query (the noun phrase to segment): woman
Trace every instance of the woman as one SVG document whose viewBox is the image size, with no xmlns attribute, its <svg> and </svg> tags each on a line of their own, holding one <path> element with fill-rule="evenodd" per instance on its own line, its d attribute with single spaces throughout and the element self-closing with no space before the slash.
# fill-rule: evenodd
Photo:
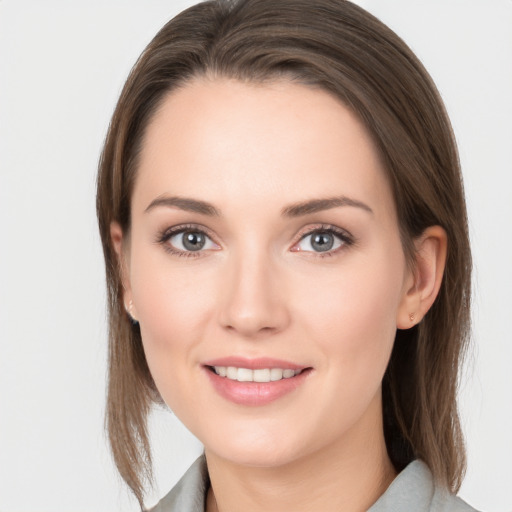
<svg viewBox="0 0 512 512">
<path fill-rule="evenodd" d="M 144 482 L 151 467 L 146 421 L 152 402 L 164 402 L 205 445 L 205 453 L 155 511 L 310 510 L 474 510 L 454 496 L 461 483 L 465 461 L 456 403 L 457 370 L 468 336 L 471 263 L 463 192 L 455 143 L 443 105 L 430 78 L 408 47 L 378 20 L 348 1 L 243 0 L 205 2 L 187 10 L 169 22 L 146 48 L 127 81 L 113 117 L 100 164 L 97 205 L 107 270 L 110 324 L 110 366 L 107 423 L 116 466 L 143 508 Z"/>
</svg>

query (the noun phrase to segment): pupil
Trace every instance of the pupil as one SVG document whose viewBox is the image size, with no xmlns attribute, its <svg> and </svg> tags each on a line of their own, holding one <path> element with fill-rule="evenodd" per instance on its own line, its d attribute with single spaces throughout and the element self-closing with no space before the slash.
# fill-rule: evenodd
<svg viewBox="0 0 512 512">
<path fill-rule="evenodd" d="M 312 238 L 311 244 L 314 249 L 320 252 L 324 252 L 329 250 L 333 247 L 334 243 L 334 239 L 332 235 L 328 233 L 316 233 Z"/>
<path fill-rule="evenodd" d="M 203 234 L 195 232 L 188 232 L 183 234 L 183 246 L 188 250 L 193 251 L 197 251 L 203 248 L 205 244 L 205 238 Z"/>
</svg>

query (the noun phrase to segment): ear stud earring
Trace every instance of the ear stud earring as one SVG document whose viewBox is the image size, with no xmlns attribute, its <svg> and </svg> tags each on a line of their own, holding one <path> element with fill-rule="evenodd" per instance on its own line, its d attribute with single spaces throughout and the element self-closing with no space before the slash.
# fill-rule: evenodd
<svg viewBox="0 0 512 512">
<path fill-rule="evenodd" d="M 414 313 L 410 313 L 409 315 L 409 319 L 412 323 L 413 322 L 415 321 L 415 317 Z"/>
</svg>

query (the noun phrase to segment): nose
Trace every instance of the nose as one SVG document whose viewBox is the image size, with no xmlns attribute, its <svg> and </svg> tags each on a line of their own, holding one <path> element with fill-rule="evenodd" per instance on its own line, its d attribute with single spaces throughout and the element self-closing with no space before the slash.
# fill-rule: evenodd
<svg viewBox="0 0 512 512">
<path fill-rule="evenodd" d="M 236 258 L 226 261 L 227 268 L 221 291 L 219 320 L 223 328 L 232 331 L 238 335 L 247 338 L 259 338 L 284 330 L 290 322 L 290 318 L 285 280 L 277 265 L 272 263 L 271 259 L 263 252 L 249 256 L 241 254 Z"/>
</svg>

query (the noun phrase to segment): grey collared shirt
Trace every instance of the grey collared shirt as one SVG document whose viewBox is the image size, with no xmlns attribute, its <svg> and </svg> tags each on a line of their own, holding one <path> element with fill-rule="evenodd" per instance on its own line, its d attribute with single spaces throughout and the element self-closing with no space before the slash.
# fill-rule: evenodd
<svg viewBox="0 0 512 512">
<path fill-rule="evenodd" d="M 416 460 L 408 465 L 395 479 L 386 491 L 367 512 L 478 512 L 462 500 L 443 489 L 435 485 L 432 475 L 428 467 L 423 462 Z M 173 489 L 153 508 L 150 512 L 205 512 L 205 499 L 209 484 L 206 462 L 204 455 L 197 459 Z"/>
</svg>

